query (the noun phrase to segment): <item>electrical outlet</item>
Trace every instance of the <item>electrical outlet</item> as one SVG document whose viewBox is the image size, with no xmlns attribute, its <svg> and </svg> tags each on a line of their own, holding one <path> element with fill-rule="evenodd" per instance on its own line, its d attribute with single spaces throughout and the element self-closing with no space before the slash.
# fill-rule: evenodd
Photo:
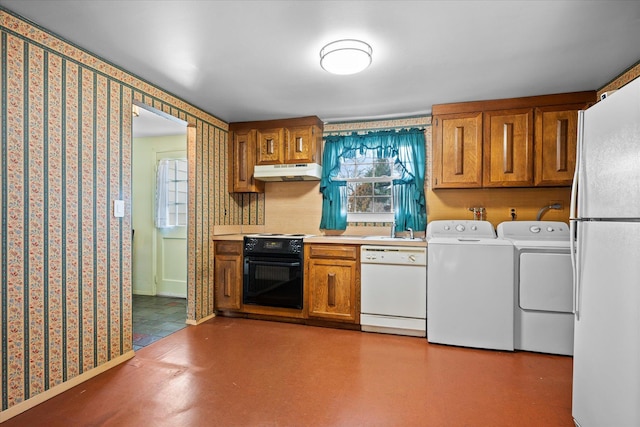
<svg viewBox="0 0 640 427">
<path fill-rule="evenodd" d="M 563 201 L 561 201 L 555 200 L 557 201 L 552 201 L 548 204 L 551 206 L 552 205 L 560 205 L 560 208 L 556 210 L 560 211 L 564 211 L 564 205 Z"/>
</svg>

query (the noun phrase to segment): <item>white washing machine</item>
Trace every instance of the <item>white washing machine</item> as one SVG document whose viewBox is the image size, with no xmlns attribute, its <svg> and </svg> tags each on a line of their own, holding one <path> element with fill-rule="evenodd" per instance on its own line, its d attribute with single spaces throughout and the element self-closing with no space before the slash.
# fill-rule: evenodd
<svg viewBox="0 0 640 427">
<path fill-rule="evenodd" d="M 573 281 L 570 251 L 570 240 L 569 226 L 563 222 L 547 221 L 512 221 L 498 224 L 498 238 L 511 241 L 515 249 L 514 265 L 515 271 L 515 348 L 521 350 L 566 355 L 573 355 L 574 316 L 573 311 Z"/>
<path fill-rule="evenodd" d="M 427 339 L 431 343 L 500 350 L 514 350 L 514 309 L 513 265 L 514 251 L 511 242 L 497 238 L 493 225 L 486 221 L 439 220 L 430 222 L 427 227 L 428 255 L 427 284 Z"/>
</svg>

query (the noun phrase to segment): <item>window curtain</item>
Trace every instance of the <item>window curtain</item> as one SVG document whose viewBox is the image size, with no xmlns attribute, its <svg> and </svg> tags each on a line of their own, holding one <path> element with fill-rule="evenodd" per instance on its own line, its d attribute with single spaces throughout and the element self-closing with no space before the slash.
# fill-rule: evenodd
<svg viewBox="0 0 640 427">
<path fill-rule="evenodd" d="M 166 228 L 169 226 L 168 221 L 168 194 L 169 190 L 168 185 L 169 171 L 171 159 L 164 159 L 160 160 L 157 168 L 156 181 L 155 213 L 155 224 L 156 228 Z"/>
<path fill-rule="evenodd" d="M 329 136 L 325 138 L 322 178 L 320 184 L 320 191 L 323 196 L 322 214 L 320 229 L 345 230 L 347 226 L 347 201 L 346 182 L 336 179 L 340 171 L 340 160 L 344 158 L 352 158 L 358 154 L 363 154 L 368 150 L 373 150 L 379 158 L 396 157 L 396 163 L 400 165 L 403 172 L 401 176 L 393 181 L 396 229 L 401 230 L 411 228 L 416 231 L 423 231 L 426 227 L 426 201 L 424 191 L 425 166 L 426 162 L 424 132 L 419 129 L 405 129 L 398 131 L 381 131 L 360 135 L 356 133 L 342 136 Z"/>
</svg>

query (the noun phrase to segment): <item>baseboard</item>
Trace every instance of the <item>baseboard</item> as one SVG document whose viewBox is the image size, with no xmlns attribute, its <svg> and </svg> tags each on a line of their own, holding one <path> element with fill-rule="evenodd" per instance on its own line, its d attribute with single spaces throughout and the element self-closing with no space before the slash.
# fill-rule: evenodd
<svg viewBox="0 0 640 427">
<path fill-rule="evenodd" d="M 154 296 L 163 297 L 180 298 L 185 299 L 188 297 L 184 294 L 175 293 L 167 292 L 159 292 L 154 295 Z"/>
<path fill-rule="evenodd" d="M 191 325 L 198 325 L 207 321 L 217 316 L 214 313 L 210 315 L 200 319 L 199 320 L 189 319 L 186 320 L 186 324 Z"/>
<path fill-rule="evenodd" d="M 128 360 L 135 356 L 135 352 L 131 350 L 126 353 L 111 360 L 99 366 L 81 374 L 65 382 L 43 392 L 29 399 L 0 412 L 0 424 L 8 420 L 72 388 Z"/>
<path fill-rule="evenodd" d="M 137 290 L 138 289 L 133 289 L 132 294 L 132 295 L 149 296 L 155 296 L 155 293 L 153 292 L 149 292 Z"/>
</svg>

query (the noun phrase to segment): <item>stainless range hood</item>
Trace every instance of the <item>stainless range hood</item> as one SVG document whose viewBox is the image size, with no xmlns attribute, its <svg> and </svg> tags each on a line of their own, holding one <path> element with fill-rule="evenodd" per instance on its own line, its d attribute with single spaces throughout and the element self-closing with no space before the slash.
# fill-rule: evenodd
<svg viewBox="0 0 640 427">
<path fill-rule="evenodd" d="M 254 169 L 254 179 L 262 181 L 302 181 L 319 180 L 321 179 L 322 167 L 316 163 L 306 163 L 302 164 L 290 164 L 268 165 L 257 165 Z"/>
</svg>

